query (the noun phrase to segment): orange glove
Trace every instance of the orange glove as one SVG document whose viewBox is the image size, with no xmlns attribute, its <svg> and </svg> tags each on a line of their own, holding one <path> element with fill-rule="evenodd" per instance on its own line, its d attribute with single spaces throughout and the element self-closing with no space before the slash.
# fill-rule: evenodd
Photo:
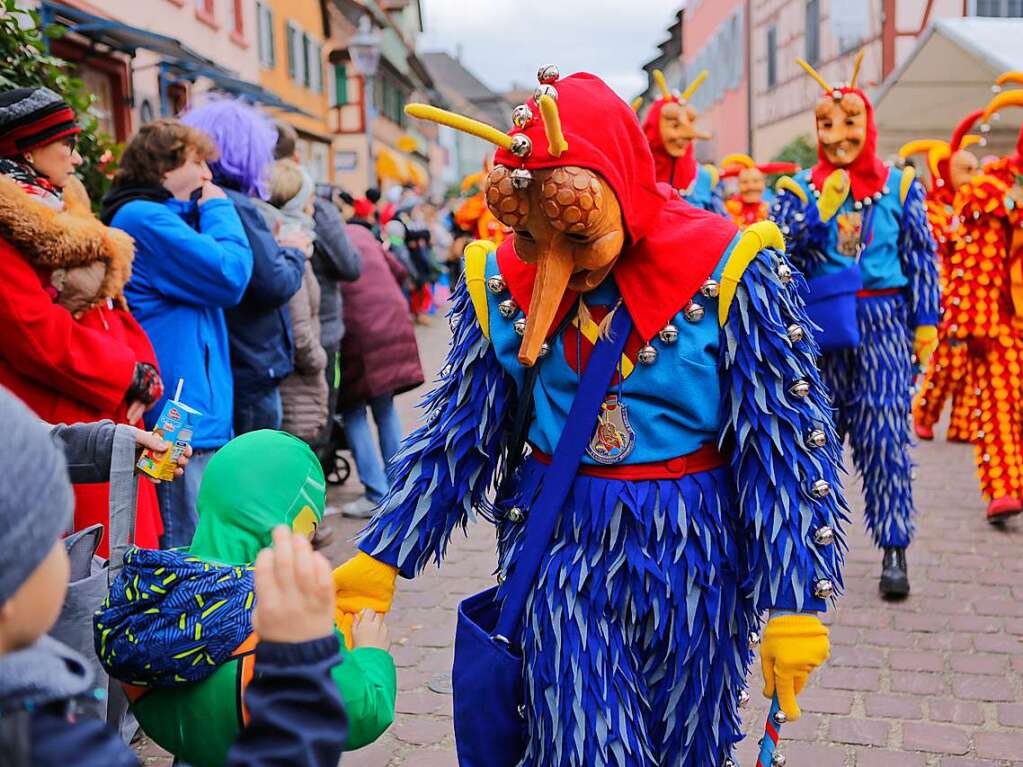
<svg viewBox="0 0 1023 767">
<path fill-rule="evenodd" d="M 763 677 L 765 682 L 763 693 L 769 699 L 777 692 L 780 707 L 790 721 L 798 720 L 802 714 L 795 698 L 805 686 L 810 672 L 825 661 L 829 656 L 828 630 L 814 614 L 786 614 L 771 618 L 765 628 L 760 651 Z"/>
<path fill-rule="evenodd" d="M 369 608 L 380 614 L 386 614 L 390 609 L 394 594 L 397 569 L 378 560 L 362 552 L 358 552 L 355 556 L 342 564 L 333 571 L 333 580 L 335 595 L 335 622 L 344 635 L 348 646 L 351 647 L 351 628 L 353 619 L 364 609 Z"/>
</svg>

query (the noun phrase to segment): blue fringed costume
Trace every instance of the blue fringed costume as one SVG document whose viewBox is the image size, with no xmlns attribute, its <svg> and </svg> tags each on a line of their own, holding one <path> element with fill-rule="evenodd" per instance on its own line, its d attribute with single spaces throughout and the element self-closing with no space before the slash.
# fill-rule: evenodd
<svg viewBox="0 0 1023 767">
<path fill-rule="evenodd" d="M 361 551 L 410 578 L 443 556 L 453 533 L 481 517 L 497 526 L 499 573 L 512 571 L 530 512 L 590 351 L 615 307 L 623 301 L 636 321 L 596 429 L 526 608 L 522 646 L 529 739 L 522 766 L 631 767 L 728 765 L 740 732 L 739 708 L 761 611 L 824 612 L 827 597 L 840 591 L 845 507 L 839 483 L 840 445 L 816 366 L 816 350 L 777 227 L 765 221 L 738 235 L 730 223 L 679 202 L 666 187 L 654 187 L 649 153 L 590 136 L 589 154 L 572 152 L 590 126 L 580 105 L 598 102 L 606 86 L 586 74 L 557 81 L 562 125 L 570 148 L 557 163 L 544 159 L 535 134 L 529 170 L 539 176 L 547 167 L 580 166 L 598 171 L 619 199 L 630 241 L 605 281 L 581 295 L 569 290 L 559 310 L 565 330 L 549 335 L 539 358 L 529 436 L 532 451 L 500 497 L 492 495 L 503 474 L 503 455 L 526 370 L 517 357 L 539 279 L 537 264 L 517 258 L 514 237 L 499 248 L 478 240 L 465 251 L 465 281 L 455 289 L 450 317 L 454 337 L 440 380 L 425 402 L 425 424 L 412 433 L 389 469 L 394 486 L 359 541 Z M 497 166 L 519 167 L 508 152 L 497 152 Z"/>
<path fill-rule="evenodd" d="M 875 133 L 871 104 L 860 90 L 841 87 L 824 95 L 838 104 L 851 94 L 861 97 L 865 109 L 867 139 L 856 161 L 848 167 L 847 193 L 830 218 L 821 212 L 825 186 L 836 171 L 821 152 L 821 163 L 782 182 L 771 216 L 785 235 L 791 260 L 811 281 L 810 296 L 813 300 L 813 278 L 839 274 L 858 262 L 863 286 L 856 294 L 856 318 L 860 341 L 856 347 L 835 349 L 822 355 L 820 371 L 836 405 L 838 433 L 851 442 L 854 462 L 863 482 L 867 525 L 878 547 L 905 549 L 914 537 L 914 507 L 911 483 L 911 393 L 914 375 L 913 354 L 919 350 L 920 329 L 936 326 L 939 316 L 939 287 L 934 244 L 927 221 L 923 186 L 913 178 L 912 169 L 888 167 L 874 157 Z"/>
</svg>

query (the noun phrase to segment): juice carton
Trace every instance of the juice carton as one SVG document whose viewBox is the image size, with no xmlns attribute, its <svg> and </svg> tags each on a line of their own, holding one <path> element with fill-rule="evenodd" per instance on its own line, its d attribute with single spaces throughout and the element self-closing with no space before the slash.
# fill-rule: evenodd
<svg viewBox="0 0 1023 767">
<path fill-rule="evenodd" d="M 171 444 L 171 448 L 161 458 L 150 449 L 144 450 L 137 464 L 138 469 L 152 477 L 164 481 L 174 481 L 178 461 L 191 441 L 194 429 L 202 414 L 175 399 L 170 399 L 166 402 L 153 430 L 158 435 Z"/>
</svg>

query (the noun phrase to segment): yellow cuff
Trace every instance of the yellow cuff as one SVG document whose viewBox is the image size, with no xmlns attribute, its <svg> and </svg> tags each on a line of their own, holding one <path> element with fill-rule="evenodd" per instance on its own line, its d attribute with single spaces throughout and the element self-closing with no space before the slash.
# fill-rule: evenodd
<svg viewBox="0 0 1023 767">
<path fill-rule="evenodd" d="M 341 626 L 341 618 L 346 614 L 356 614 L 367 607 L 379 613 L 389 612 L 393 598 L 397 573 L 397 569 L 378 560 L 362 552 L 358 552 L 356 556 L 336 568 L 333 573 L 337 622 Z"/>
</svg>

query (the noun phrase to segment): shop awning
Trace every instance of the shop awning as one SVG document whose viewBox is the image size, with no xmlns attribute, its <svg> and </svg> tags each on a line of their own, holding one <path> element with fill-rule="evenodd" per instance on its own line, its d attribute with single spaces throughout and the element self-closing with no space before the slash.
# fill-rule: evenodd
<svg viewBox="0 0 1023 767">
<path fill-rule="evenodd" d="M 874 99 L 881 155 L 893 154 L 906 141 L 919 138 L 937 138 L 947 140 L 956 125 L 965 115 L 984 106 L 992 97 L 992 83 L 1000 73 L 1011 70 L 1023 70 L 1023 19 L 970 18 L 938 19 L 920 38 L 904 63 L 881 84 Z M 994 123 L 990 141 L 992 151 L 1014 142 L 1020 119 L 1018 112 L 1007 113 L 999 123 Z"/>
<path fill-rule="evenodd" d="M 395 152 L 385 146 L 375 147 L 376 157 L 376 166 L 377 176 L 381 179 L 403 184 L 408 181 L 408 177 L 407 166 Z"/>
<path fill-rule="evenodd" d="M 134 56 L 138 49 L 150 50 L 174 62 L 184 62 L 201 66 L 217 66 L 214 62 L 191 49 L 175 38 L 128 25 L 112 19 L 100 17 L 60 3 L 44 0 L 40 8 L 45 23 L 59 23 L 74 32 L 118 51 Z"/>
<path fill-rule="evenodd" d="M 195 65 L 183 62 L 166 65 L 192 81 L 198 77 L 208 78 L 214 85 L 216 89 L 264 106 L 307 116 L 312 116 L 298 107 L 285 101 L 272 92 L 255 83 L 237 78 L 219 67 Z"/>
</svg>

